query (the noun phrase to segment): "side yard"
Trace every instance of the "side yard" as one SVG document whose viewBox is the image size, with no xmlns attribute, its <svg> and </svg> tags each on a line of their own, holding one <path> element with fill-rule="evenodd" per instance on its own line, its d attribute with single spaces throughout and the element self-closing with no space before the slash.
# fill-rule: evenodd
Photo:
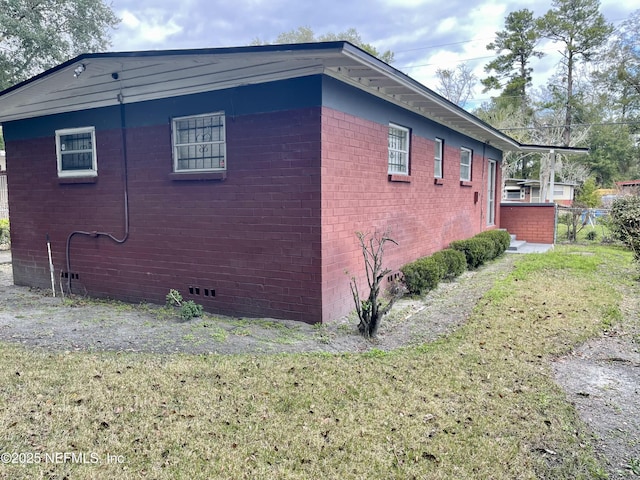
<svg viewBox="0 0 640 480">
<path fill-rule="evenodd" d="M 439 288 L 423 298 L 403 300 L 382 323 L 379 344 L 369 344 L 357 335 L 354 318 L 321 328 L 285 322 L 207 317 L 186 323 L 160 314 L 157 308 L 76 299 L 64 302 L 0 282 L 0 452 L 26 454 L 0 466 L 0 475 L 9 478 L 311 478 L 548 479 L 632 478 L 640 463 L 637 383 L 639 334 L 637 273 L 629 253 L 616 248 L 572 246 L 542 255 L 506 256 Z"/>
</svg>

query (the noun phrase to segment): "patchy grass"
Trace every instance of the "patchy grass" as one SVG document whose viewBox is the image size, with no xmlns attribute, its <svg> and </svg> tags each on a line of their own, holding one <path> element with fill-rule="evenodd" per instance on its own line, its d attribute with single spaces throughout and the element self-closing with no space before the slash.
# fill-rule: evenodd
<svg viewBox="0 0 640 480">
<path fill-rule="evenodd" d="M 577 243 L 584 244 L 591 244 L 591 245 L 603 242 L 611 242 L 611 233 L 604 221 L 601 220 L 593 226 L 589 225 L 584 226 L 577 234 Z M 556 236 L 559 243 L 567 243 L 569 242 L 567 234 L 568 230 L 567 224 L 558 220 Z"/>
<path fill-rule="evenodd" d="M 553 380 L 549 362 L 618 319 L 620 297 L 615 284 L 628 281 L 632 271 L 630 254 L 613 248 L 560 247 L 550 254 L 519 256 L 515 269 L 482 299 L 465 326 L 437 342 L 391 352 L 374 349 L 364 354 L 198 356 L 101 353 L 51 353 L 0 344 L 0 452 L 35 454 L 83 453 L 88 463 L 72 462 L 1 466 L 0 475 L 9 478 L 200 478 L 241 479 L 264 478 L 295 479 L 322 478 L 359 479 L 397 478 L 410 479 L 580 479 L 603 478 L 603 471 L 596 461 L 588 437 L 574 410 Z"/>
</svg>

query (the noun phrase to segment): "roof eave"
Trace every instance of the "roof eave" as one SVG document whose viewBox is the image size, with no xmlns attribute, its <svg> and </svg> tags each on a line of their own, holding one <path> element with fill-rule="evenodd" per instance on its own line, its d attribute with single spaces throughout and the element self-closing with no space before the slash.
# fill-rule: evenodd
<svg viewBox="0 0 640 480">
<path fill-rule="evenodd" d="M 346 41 L 330 42 L 156 51 L 89 53 L 81 55 L 0 93 L 0 104 L 15 95 L 13 110 L 5 109 L 0 116 L 3 121 L 81 110 L 176 96 L 321 73 L 326 74 L 446 126 L 469 137 L 503 151 L 578 153 L 588 153 L 587 149 L 522 144 L 391 66 L 374 57 L 360 48 Z M 38 91 L 38 98 L 34 100 L 29 92 L 35 85 L 50 81 L 47 92 Z M 73 78 L 74 69 L 80 64 L 86 64 L 86 71 L 77 79 Z"/>
</svg>

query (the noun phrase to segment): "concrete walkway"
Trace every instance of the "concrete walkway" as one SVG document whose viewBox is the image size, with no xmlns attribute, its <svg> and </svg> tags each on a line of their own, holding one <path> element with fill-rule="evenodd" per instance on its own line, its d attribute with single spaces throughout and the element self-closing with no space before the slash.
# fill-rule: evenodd
<svg viewBox="0 0 640 480">
<path fill-rule="evenodd" d="M 9 250 L 0 250 L 0 264 L 10 264 L 12 261 L 11 255 L 11 251 Z"/>
<path fill-rule="evenodd" d="M 509 249 L 508 248 L 507 253 L 514 253 L 518 254 L 529 253 L 544 253 L 554 248 L 554 244 L 548 244 L 528 243 L 528 242 L 513 250 Z"/>
</svg>

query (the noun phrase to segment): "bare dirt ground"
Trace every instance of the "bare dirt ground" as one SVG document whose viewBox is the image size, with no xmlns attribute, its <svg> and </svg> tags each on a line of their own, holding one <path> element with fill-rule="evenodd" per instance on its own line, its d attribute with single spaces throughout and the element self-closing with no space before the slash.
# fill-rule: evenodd
<svg viewBox="0 0 640 480">
<path fill-rule="evenodd" d="M 355 319 L 346 317 L 334 323 L 318 327 L 295 322 L 215 317 L 184 322 L 156 306 L 123 304 L 77 299 L 71 302 L 51 297 L 50 293 L 12 285 L 11 264 L 0 264 L 0 341 L 62 351 L 118 351 L 197 354 L 204 353 L 233 354 L 237 353 L 360 352 L 375 348 L 385 350 L 432 341 L 448 333 L 465 322 L 477 302 L 495 281 L 511 271 L 516 256 L 508 255 L 477 271 L 467 272 L 452 283 L 444 283 L 421 300 L 401 300 L 383 321 L 375 343 L 365 341 L 357 332 Z M 562 386 L 584 420 L 593 429 L 597 448 L 605 463 L 609 479 L 626 479 L 640 474 L 640 440 L 640 320 L 640 299 L 630 288 L 624 304 L 623 319 L 601 338 L 595 339 L 553 363 L 556 380 Z"/>
<path fill-rule="evenodd" d="M 207 353 L 230 354 L 239 353 L 360 352 L 372 349 L 388 350 L 434 340 L 464 322 L 477 302 L 491 286 L 498 275 L 507 275 L 513 264 L 513 258 L 507 257 L 477 271 L 464 273 L 456 282 L 442 284 L 425 298 L 417 300 L 404 299 L 396 303 L 392 312 L 384 318 L 375 342 L 365 341 L 357 331 L 357 320 L 345 317 L 329 325 L 313 326 L 299 322 L 265 319 L 247 319 L 216 316 L 184 322 L 176 315 L 167 315 L 166 310 L 154 305 L 132 305 L 77 298 L 72 301 L 64 301 L 48 292 L 12 285 L 11 264 L 0 264 L 0 340 L 62 351 L 118 351 L 168 353 Z"/>
<path fill-rule="evenodd" d="M 609 480 L 640 478 L 640 298 L 629 290 L 625 296 L 623 307 L 623 319 L 602 336 L 579 347 L 569 355 L 558 359 L 553 365 L 556 380 L 564 389 L 585 423 L 593 429 L 596 447 L 601 457 L 605 462 Z"/>
</svg>

